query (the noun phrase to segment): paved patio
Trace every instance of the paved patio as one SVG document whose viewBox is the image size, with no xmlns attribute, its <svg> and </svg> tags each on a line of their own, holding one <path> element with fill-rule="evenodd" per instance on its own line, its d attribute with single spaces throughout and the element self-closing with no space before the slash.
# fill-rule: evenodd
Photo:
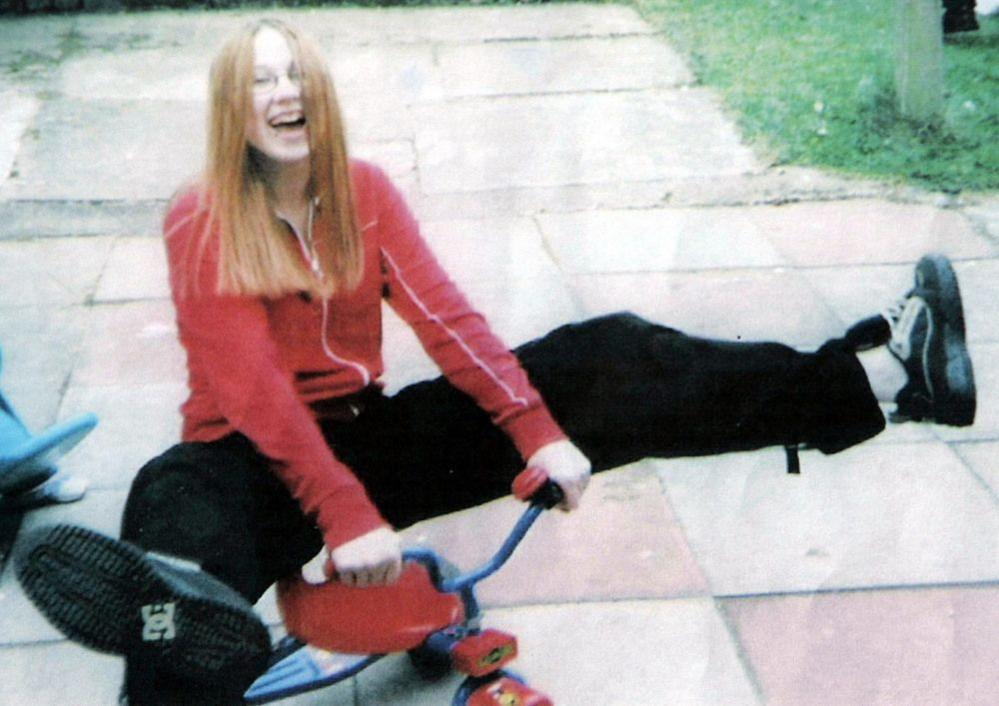
<svg viewBox="0 0 999 706">
<path fill-rule="evenodd" d="M 489 623 L 515 631 L 521 638 L 519 669 L 561 706 L 971 704 L 994 704 L 999 687 L 999 394 L 999 197 L 993 194 L 950 196 L 768 164 L 745 144 L 711 92 L 697 85 L 684 61 L 632 10 L 609 4 L 406 10 L 308 10 L 280 13 L 318 36 L 334 67 L 355 153 L 381 163 L 406 192 L 430 242 L 454 277 L 512 346 L 564 322 L 623 308 L 701 334 L 814 346 L 905 291 L 918 256 L 935 249 L 953 257 L 962 283 L 980 396 L 979 420 L 966 431 L 912 424 L 892 428 L 873 442 L 832 457 L 804 453 L 802 477 L 786 477 L 780 449 L 705 459 L 643 462 L 596 478 L 579 513 L 544 517 L 505 571 L 481 586 Z M 102 423 L 62 466 L 90 480 L 91 490 L 82 502 L 29 513 L 24 528 L 70 520 L 115 535 L 129 482 L 143 461 L 177 440 L 186 374 L 167 291 L 159 218 L 172 190 L 201 163 L 206 69 L 220 37 L 251 16 L 240 12 L 161 13 L 0 18 L 0 343 L 5 357 L 1 384 L 33 429 L 90 410 Z M 0 704 L 111 704 L 116 700 L 122 663 L 69 643 L 27 603 L 8 566 L 0 578 Z M 425 684 L 394 656 L 340 686 L 287 701 L 293 705 L 449 704 L 456 680 Z M 465 567 L 487 556 L 520 509 L 511 499 L 412 528 L 409 542 L 431 544 Z M 391 316 L 386 333 L 389 390 L 435 373 L 413 337 Z M 272 599 L 266 596 L 259 609 L 280 630 Z"/>
</svg>

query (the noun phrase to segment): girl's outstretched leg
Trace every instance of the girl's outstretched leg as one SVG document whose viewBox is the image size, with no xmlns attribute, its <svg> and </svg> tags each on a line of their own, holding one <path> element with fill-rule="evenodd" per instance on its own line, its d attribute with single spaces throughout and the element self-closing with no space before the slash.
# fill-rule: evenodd
<svg viewBox="0 0 999 706">
<path fill-rule="evenodd" d="M 779 445 L 808 444 L 828 452 L 838 451 L 877 434 L 884 426 L 884 418 L 851 346 L 842 340 L 830 341 L 815 353 L 802 353 L 782 344 L 720 341 L 693 337 L 630 314 L 617 314 L 563 327 L 517 351 L 527 371 L 559 422 L 599 470 L 650 457 L 694 456 Z"/>
</svg>

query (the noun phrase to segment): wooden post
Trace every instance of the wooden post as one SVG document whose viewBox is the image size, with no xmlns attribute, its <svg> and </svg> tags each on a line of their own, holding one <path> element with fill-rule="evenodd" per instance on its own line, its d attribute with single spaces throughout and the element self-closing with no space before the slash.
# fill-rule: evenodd
<svg viewBox="0 0 999 706">
<path fill-rule="evenodd" d="M 944 109 L 944 87 L 941 0 L 896 0 L 896 59 L 895 82 L 899 110 L 903 116 L 924 124 L 939 124 L 942 120 Z"/>
</svg>

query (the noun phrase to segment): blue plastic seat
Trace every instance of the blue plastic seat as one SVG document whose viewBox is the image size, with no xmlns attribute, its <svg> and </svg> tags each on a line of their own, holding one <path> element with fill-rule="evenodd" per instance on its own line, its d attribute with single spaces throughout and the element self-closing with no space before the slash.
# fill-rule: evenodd
<svg viewBox="0 0 999 706">
<path fill-rule="evenodd" d="M 97 424 L 97 416 L 88 413 L 54 425 L 37 435 L 32 435 L 16 413 L 13 407 L 0 389 L 0 495 L 10 496 L 25 492 L 43 483 L 56 473 L 56 460 L 80 442 Z M 2 351 L 0 351 L 0 369 L 2 369 Z"/>
</svg>

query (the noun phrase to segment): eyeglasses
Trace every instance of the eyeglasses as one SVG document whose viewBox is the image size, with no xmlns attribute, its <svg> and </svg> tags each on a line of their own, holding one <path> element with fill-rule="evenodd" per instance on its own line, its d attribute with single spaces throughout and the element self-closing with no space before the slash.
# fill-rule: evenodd
<svg viewBox="0 0 999 706">
<path fill-rule="evenodd" d="M 301 88 L 302 84 L 302 78 L 301 74 L 298 70 L 293 68 L 285 72 L 276 74 L 268 73 L 261 73 L 255 74 L 253 81 L 253 93 L 260 95 L 264 95 L 273 92 L 277 87 L 282 76 L 286 76 L 290 84 L 297 88 Z"/>
</svg>

